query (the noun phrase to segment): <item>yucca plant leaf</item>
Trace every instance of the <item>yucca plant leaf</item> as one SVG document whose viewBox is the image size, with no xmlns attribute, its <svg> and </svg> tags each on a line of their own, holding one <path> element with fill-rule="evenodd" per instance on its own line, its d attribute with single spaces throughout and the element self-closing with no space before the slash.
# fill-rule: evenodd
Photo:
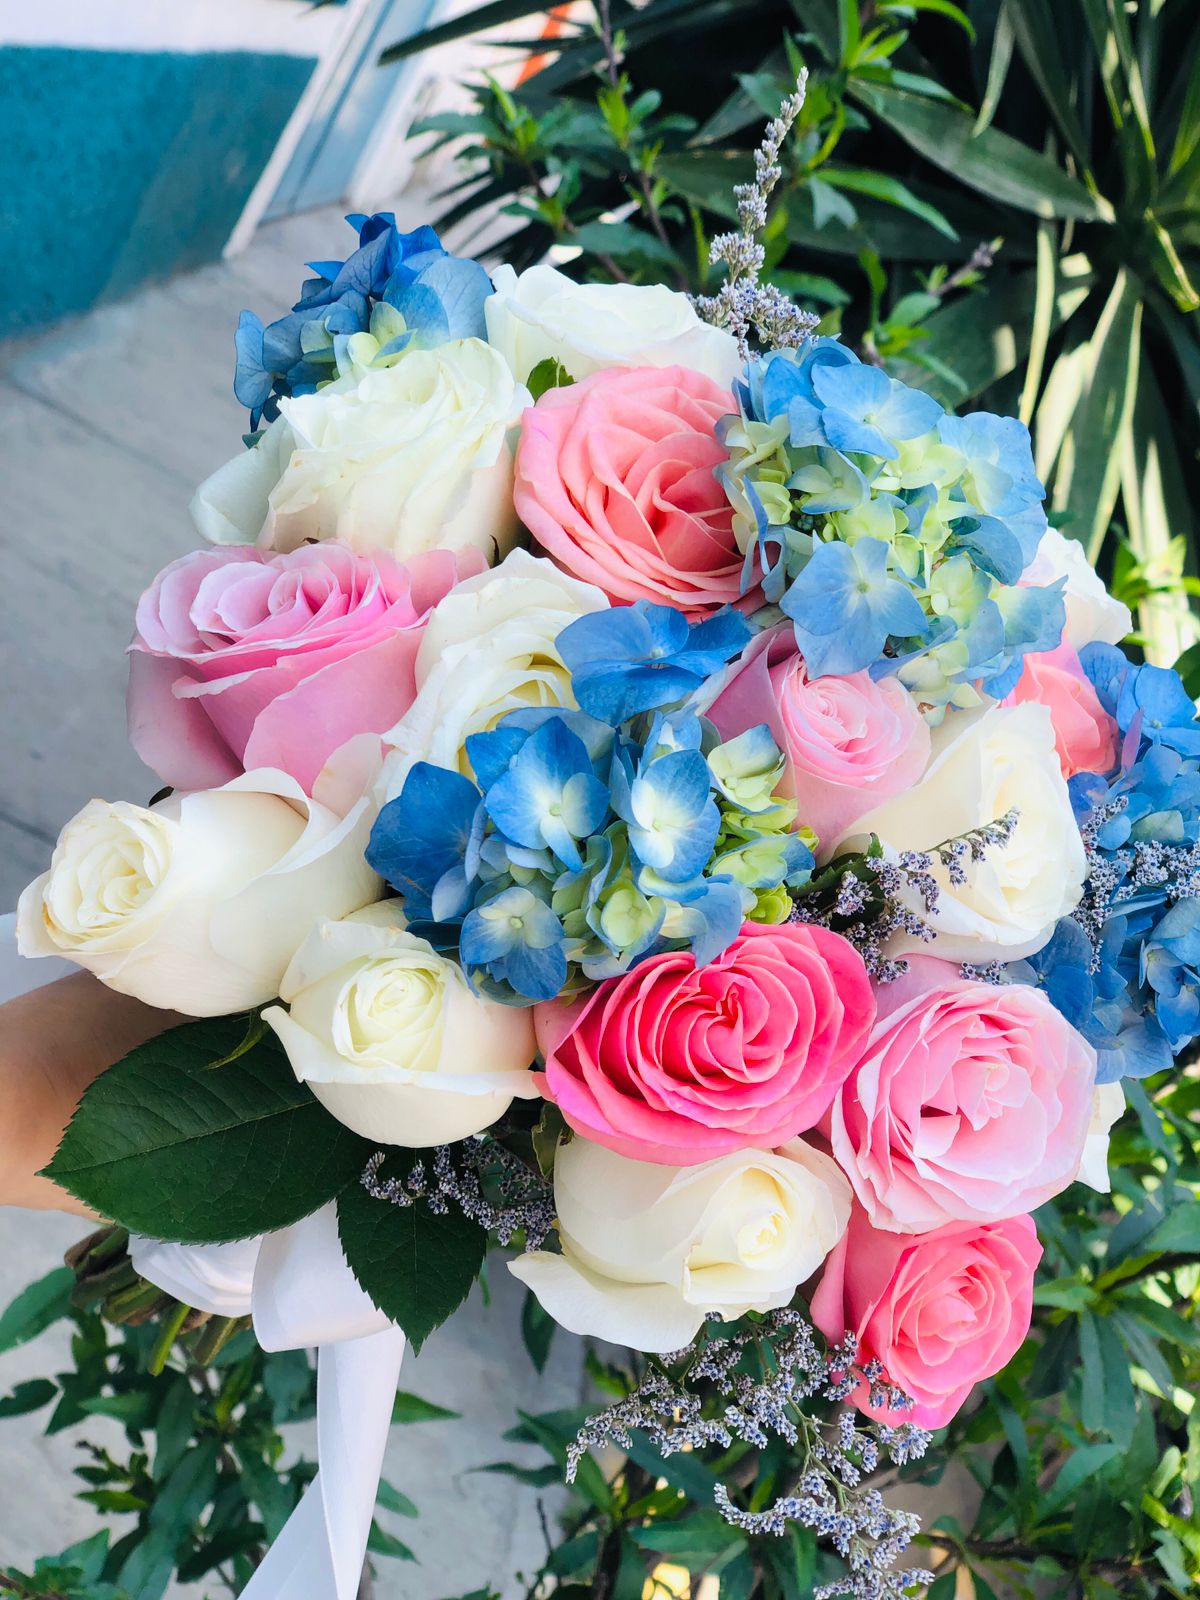
<svg viewBox="0 0 1200 1600">
<path fill-rule="evenodd" d="M 1053 491 L 1053 506 L 1069 518 L 1065 531 L 1082 541 L 1094 561 L 1112 515 L 1120 486 L 1121 456 L 1132 421 L 1140 365 L 1142 309 L 1139 284 L 1122 269 L 1118 274 L 1086 351 L 1083 381 L 1076 409 L 1061 451 Z"/>
<path fill-rule="evenodd" d="M 1153 370 L 1148 363 L 1141 370 L 1131 426 L 1126 433 L 1120 461 L 1122 502 L 1129 543 L 1140 566 L 1152 579 L 1161 580 L 1171 573 L 1173 549 L 1181 538 L 1194 570 L 1196 541 L 1195 515 L 1175 442 L 1171 419 Z M 1147 641 L 1147 658 L 1161 665 L 1170 665 L 1200 638 L 1200 628 L 1181 585 L 1148 594 L 1139 605 L 1139 630 Z"/>
<path fill-rule="evenodd" d="M 852 81 L 848 92 L 900 135 L 913 149 L 964 183 L 995 200 L 1044 217 L 1109 220 L 1112 208 L 1052 160 L 992 126 L 975 135 L 975 114 L 964 107 L 921 97 L 879 85 L 866 86 Z"/>
<path fill-rule="evenodd" d="M 1035 277 L 1035 296 L 1024 379 L 1018 415 L 1028 425 L 1032 419 L 1043 376 L 1050 338 L 1057 321 L 1056 315 L 1058 274 L 1058 243 L 1053 225 L 1045 222 L 1039 225 Z"/>
<path fill-rule="evenodd" d="M 1004 0 L 1004 14 L 1011 24 L 1018 49 L 1045 102 L 1068 148 L 1081 168 L 1087 173 L 1090 167 L 1089 143 L 1077 114 L 1072 95 L 1074 75 L 1068 68 L 1048 0 Z M 1096 0 L 1102 7 L 1106 0 Z"/>
<path fill-rule="evenodd" d="M 972 132 L 976 136 L 990 126 L 998 109 L 1011 64 L 1015 41 L 1012 21 L 1007 9 L 1002 9 L 998 15 L 992 41 L 984 93 Z"/>
</svg>

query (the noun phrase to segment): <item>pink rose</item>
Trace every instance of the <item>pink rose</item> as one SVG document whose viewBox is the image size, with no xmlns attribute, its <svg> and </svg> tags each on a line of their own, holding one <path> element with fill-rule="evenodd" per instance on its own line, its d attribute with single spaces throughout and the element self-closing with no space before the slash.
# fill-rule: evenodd
<svg viewBox="0 0 1200 1600">
<path fill-rule="evenodd" d="M 387 731 L 411 705 L 415 692 L 413 665 L 428 611 L 462 578 L 484 568 L 479 552 L 426 552 L 404 567 L 383 552 L 366 558 L 334 542 L 276 555 L 247 546 L 195 552 L 172 563 L 159 574 L 139 602 L 131 662 L 128 709 L 131 742 L 144 761 L 168 783 L 180 789 L 215 788 L 248 768 L 279 767 L 309 790 L 331 753 L 358 733 Z"/>
<path fill-rule="evenodd" d="M 1064 643 L 1052 651 L 1025 655 L 1022 675 L 1004 704 L 1019 704 L 1030 700 L 1045 705 L 1050 713 L 1063 775 L 1067 779 L 1080 772 L 1108 773 L 1117 765 L 1120 745 L 1118 728 L 1113 718 L 1104 710 L 1094 688 L 1083 671 L 1074 648 Z"/>
<path fill-rule="evenodd" d="M 894 675 L 874 682 L 867 671 L 810 680 L 788 626 L 762 636 L 752 644 L 707 715 L 726 739 L 765 722 L 788 760 L 780 791 L 798 803 L 798 823 L 810 826 L 822 842 L 832 846 L 873 806 L 911 787 L 924 772 L 930 757 L 930 731 L 913 698 Z"/>
<path fill-rule="evenodd" d="M 1026 985 L 963 980 L 951 963 L 917 956 L 906 976 L 878 990 L 879 1018 L 831 1110 L 829 1134 L 833 1151 L 875 1226 L 901 1233 L 921 1233 L 951 1221 L 989 1221 L 1030 1211 L 1071 1184 L 1078 1169 L 1090 1123 L 1096 1053 L 1042 993 Z"/>
<path fill-rule="evenodd" d="M 545 1061 L 543 1091 L 577 1132 L 631 1159 L 686 1166 L 751 1146 L 775 1148 L 815 1125 L 828 1108 L 872 1023 L 874 1003 L 863 960 L 847 941 L 825 929 L 797 924 L 748 925 L 721 955 L 700 969 L 689 952 L 653 956 L 619 978 L 606 980 L 580 1002 L 546 1002 L 535 1007 L 535 1024 Z"/>
<path fill-rule="evenodd" d="M 906 1419 L 931 1430 L 952 1420 L 976 1383 L 1001 1371 L 1020 1348 L 1031 1323 L 1034 1273 L 1042 1252 L 1032 1218 L 1027 1214 L 985 1223 L 953 1222 L 916 1238 L 878 1231 L 860 1207 L 854 1207 L 847 1232 L 830 1254 L 810 1306 L 814 1324 L 835 1344 L 850 1332 L 857 1338 L 859 1363 L 879 1360 L 889 1381 L 918 1403 L 908 1412 L 870 1406 L 868 1385 L 861 1383 L 850 1401 L 864 1413 L 894 1425 Z"/>
<path fill-rule="evenodd" d="M 524 417 L 516 458 L 516 511 L 545 551 L 568 572 L 601 588 L 613 602 L 644 600 L 673 605 L 693 615 L 739 599 L 743 562 L 734 537 L 732 508 L 713 472 L 727 457 L 714 432 L 718 421 L 733 410 L 732 395 L 708 377 L 684 367 L 635 367 L 601 371 L 572 386 L 548 390 Z"/>
</svg>

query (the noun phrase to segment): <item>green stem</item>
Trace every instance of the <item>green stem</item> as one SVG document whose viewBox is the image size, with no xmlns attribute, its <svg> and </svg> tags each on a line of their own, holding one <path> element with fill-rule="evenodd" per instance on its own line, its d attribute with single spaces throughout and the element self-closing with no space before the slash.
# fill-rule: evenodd
<svg viewBox="0 0 1200 1600">
<path fill-rule="evenodd" d="M 179 1302 L 164 1320 L 148 1363 L 148 1370 L 154 1376 L 160 1376 L 166 1365 L 175 1342 L 192 1310 L 188 1305 Z"/>
</svg>

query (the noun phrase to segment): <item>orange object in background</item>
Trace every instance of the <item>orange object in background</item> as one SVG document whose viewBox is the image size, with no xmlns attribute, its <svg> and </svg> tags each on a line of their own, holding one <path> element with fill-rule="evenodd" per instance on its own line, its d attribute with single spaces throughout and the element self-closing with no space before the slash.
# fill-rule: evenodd
<svg viewBox="0 0 1200 1600">
<path fill-rule="evenodd" d="M 558 38 L 564 33 L 573 4 L 569 3 L 555 6 L 549 12 L 542 31 L 541 37 L 547 40 Z M 518 87 L 543 68 L 550 58 L 547 54 L 539 54 L 528 57 L 517 77 Z"/>
</svg>

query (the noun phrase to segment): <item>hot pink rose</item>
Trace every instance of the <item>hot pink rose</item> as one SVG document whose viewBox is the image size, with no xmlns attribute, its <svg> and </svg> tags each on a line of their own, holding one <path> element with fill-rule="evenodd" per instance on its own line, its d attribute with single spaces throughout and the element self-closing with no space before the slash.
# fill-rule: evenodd
<svg viewBox="0 0 1200 1600">
<path fill-rule="evenodd" d="M 552 1001 L 535 1007 L 535 1024 L 545 1060 L 543 1091 L 577 1132 L 631 1159 L 687 1166 L 751 1146 L 774 1148 L 815 1125 L 825 1113 L 872 1023 L 874 1004 L 863 960 L 847 941 L 824 929 L 796 924 L 773 926 L 746 924 L 737 939 L 711 963 L 698 969 L 690 952 L 651 956 L 626 975 L 602 982 L 588 997 L 569 1005 Z"/>
<path fill-rule="evenodd" d="M 279 554 L 243 547 L 194 552 L 165 567 L 142 597 L 132 646 L 128 709 L 131 741 L 141 758 L 169 784 L 184 789 L 216 787 L 248 768 L 275 767 L 291 774 L 308 791 L 331 753 L 358 733 L 386 731 L 410 708 L 415 692 L 413 665 L 427 613 L 458 581 L 486 565 L 479 552 L 429 552 L 403 566 L 384 553 L 365 558 L 333 542 Z"/>
<path fill-rule="evenodd" d="M 798 803 L 798 822 L 810 826 L 824 845 L 834 846 L 857 820 L 879 803 L 910 787 L 923 774 L 930 756 L 930 731 L 913 698 L 894 675 L 874 682 L 867 671 L 810 680 L 788 626 L 759 637 L 746 651 L 743 661 L 708 713 L 725 739 L 765 722 L 788 760 L 780 791 Z"/>
<path fill-rule="evenodd" d="M 1091 1117 L 1096 1053 L 1042 993 L 1023 984 L 991 984 L 963 979 L 951 963 L 920 957 L 911 960 L 909 974 L 878 991 L 879 1018 L 830 1112 L 829 1135 L 833 1151 L 875 1226 L 901 1233 L 925 1232 L 950 1221 L 988 1221 L 1030 1211 L 1066 1187 L 1077 1173 Z"/>
<path fill-rule="evenodd" d="M 713 471 L 726 457 L 715 433 L 717 422 L 733 410 L 732 395 L 711 379 L 690 369 L 636 367 L 601 371 L 571 386 L 549 390 L 524 417 L 516 458 L 516 511 L 545 551 L 568 572 L 601 588 L 614 602 L 645 600 L 673 605 L 693 615 L 739 599 L 743 561 L 734 538 L 731 506 Z"/>
<path fill-rule="evenodd" d="M 952 1420 L 976 1383 L 1002 1370 L 1017 1352 L 1031 1324 L 1034 1273 L 1042 1252 L 1032 1218 L 1026 1215 L 985 1223 L 951 1223 L 916 1238 L 878 1231 L 860 1207 L 854 1208 L 848 1230 L 829 1256 L 810 1307 L 814 1323 L 833 1343 L 854 1333 L 860 1363 L 879 1360 L 889 1381 L 918 1403 L 907 1413 L 870 1406 L 868 1385 L 861 1383 L 850 1399 L 861 1411 L 893 1425 L 906 1419 L 931 1430 Z"/>
<path fill-rule="evenodd" d="M 1108 773 L 1117 765 L 1120 745 L 1119 731 L 1113 718 L 1104 710 L 1094 688 L 1084 672 L 1074 649 L 1064 643 L 1052 651 L 1025 655 L 1022 675 L 1005 703 L 1016 704 L 1032 700 L 1048 707 L 1056 737 L 1056 749 L 1066 779 L 1080 772 Z"/>
</svg>

